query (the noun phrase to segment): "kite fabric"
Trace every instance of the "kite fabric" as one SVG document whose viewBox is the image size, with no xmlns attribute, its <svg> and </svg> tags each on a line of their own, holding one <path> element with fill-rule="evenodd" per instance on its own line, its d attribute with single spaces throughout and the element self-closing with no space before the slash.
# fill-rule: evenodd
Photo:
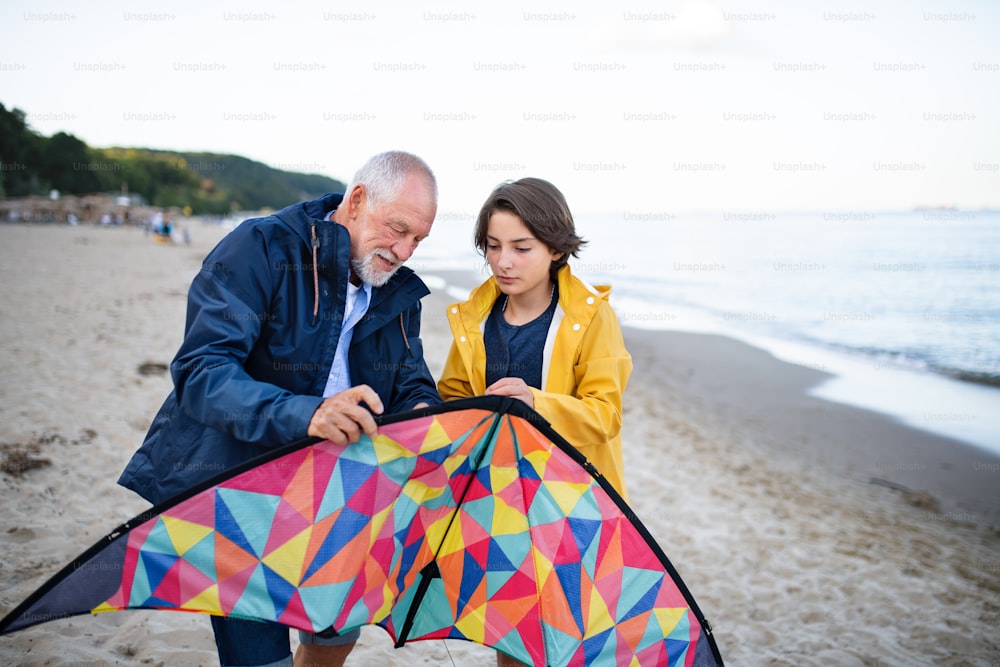
<svg viewBox="0 0 1000 667">
<path fill-rule="evenodd" d="M 221 475 L 123 524 L 70 564 L 0 622 L 0 635 L 71 615 L 133 609 L 189 611 L 274 622 L 309 631 L 347 631 L 370 623 L 384 628 L 399 647 L 418 639 L 462 639 L 489 646 L 530 665 L 722 665 L 711 628 L 666 556 L 624 501 L 585 459 L 521 401 L 500 397 L 479 397 L 380 419 L 377 436 L 344 446 L 314 439 L 292 444 Z"/>
</svg>

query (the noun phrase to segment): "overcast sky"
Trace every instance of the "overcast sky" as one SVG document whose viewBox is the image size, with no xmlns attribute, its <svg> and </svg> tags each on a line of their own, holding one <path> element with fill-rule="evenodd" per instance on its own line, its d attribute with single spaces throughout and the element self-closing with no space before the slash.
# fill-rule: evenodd
<svg viewBox="0 0 1000 667">
<path fill-rule="evenodd" d="M 411 150 L 426 158 L 439 176 L 442 213 L 461 215 L 476 210 L 496 182 L 528 175 L 548 178 L 565 192 L 575 212 L 788 211 L 906 210 L 916 206 L 1000 207 L 1000 3 L 990 1 L 736 2 L 732 1 L 559 3 L 361 2 L 103 2 L 81 7 L 76 2 L 6 0 L 0 8 L 0 103 L 26 111 L 32 128 L 45 135 L 67 130 L 94 146 L 132 146 L 234 153 L 290 170 L 316 172 L 346 180 L 367 156 L 390 147 Z"/>
</svg>

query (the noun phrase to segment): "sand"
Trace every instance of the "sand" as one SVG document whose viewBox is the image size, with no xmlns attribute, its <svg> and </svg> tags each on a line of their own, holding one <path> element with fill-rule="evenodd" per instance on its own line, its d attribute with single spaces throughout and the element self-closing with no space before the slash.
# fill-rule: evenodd
<svg viewBox="0 0 1000 667">
<path fill-rule="evenodd" d="M 671 559 L 716 629 L 717 640 L 728 665 L 1000 665 L 1000 459 L 986 452 L 906 427 L 880 415 L 808 397 L 806 393 L 824 374 L 776 360 L 765 352 L 719 336 L 624 330 L 637 367 L 626 394 L 624 441 L 632 506 Z M 136 229 L 5 225 L 0 226 L 0 369 L 0 613 L 6 613 L 63 566 L 121 522 L 147 508 L 147 503 L 114 483 L 171 386 L 164 370 L 181 340 L 187 287 L 203 256 L 225 231 L 193 225 L 191 245 L 160 246 Z M 0 638 L 0 665 L 217 665 L 208 618 L 192 614 L 134 611 L 58 620 Z M 464 642 L 421 642 L 396 651 L 384 631 L 367 627 L 348 665 L 491 665 L 493 652 Z M 438 287 L 425 301 L 425 347 L 432 372 L 440 371 L 449 342 L 443 311 L 451 298 Z M 469 276 L 439 274 L 430 284 L 472 284 Z"/>
</svg>

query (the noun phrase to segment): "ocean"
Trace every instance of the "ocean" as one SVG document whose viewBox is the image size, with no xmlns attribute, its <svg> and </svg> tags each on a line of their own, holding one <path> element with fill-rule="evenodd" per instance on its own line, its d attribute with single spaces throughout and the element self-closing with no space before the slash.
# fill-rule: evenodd
<svg viewBox="0 0 1000 667">
<path fill-rule="evenodd" d="M 804 213 L 732 212 L 697 214 L 631 211 L 576 217 L 578 232 L 590 242 L 572 263 L 576 272 L 591 283 L 613 285 L 612 302 L 624 327 L 722 333 L 765 349 L 781 359 L 829 372 L 832 378 L 811 390 L 817 396 L 890 414 L 915 427 L 949 436 L 1000 453 L 1000 211 L 927 210 L 903 212 L 826 212 Z M 435 225 L 428 257 L 420 248 L 417 270 L 434 272 L 434 267 L 481 271 L 484 263 L 471 248 L 472 220 L 455 216 Z M 470 286 L 454 286 L 457 296 Z"/>
</svg>

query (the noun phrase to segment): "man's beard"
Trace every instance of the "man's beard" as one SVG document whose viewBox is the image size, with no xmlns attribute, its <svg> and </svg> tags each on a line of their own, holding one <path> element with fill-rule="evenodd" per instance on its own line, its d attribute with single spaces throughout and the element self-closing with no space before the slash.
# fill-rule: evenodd
<svg viewBox="0 0 1000 667">
<path fill-rule="evenodd" d="M 374 249 L 361 259 L 352 259 L 351 264 L 355 273 L 364 282 L 379 287 L 386 284 L 402 263 L 390 250 Z M 394 265 L 393 269 L 386 271 L 375 266 L 375 257 L 381 257 Z"/>
</svg>

